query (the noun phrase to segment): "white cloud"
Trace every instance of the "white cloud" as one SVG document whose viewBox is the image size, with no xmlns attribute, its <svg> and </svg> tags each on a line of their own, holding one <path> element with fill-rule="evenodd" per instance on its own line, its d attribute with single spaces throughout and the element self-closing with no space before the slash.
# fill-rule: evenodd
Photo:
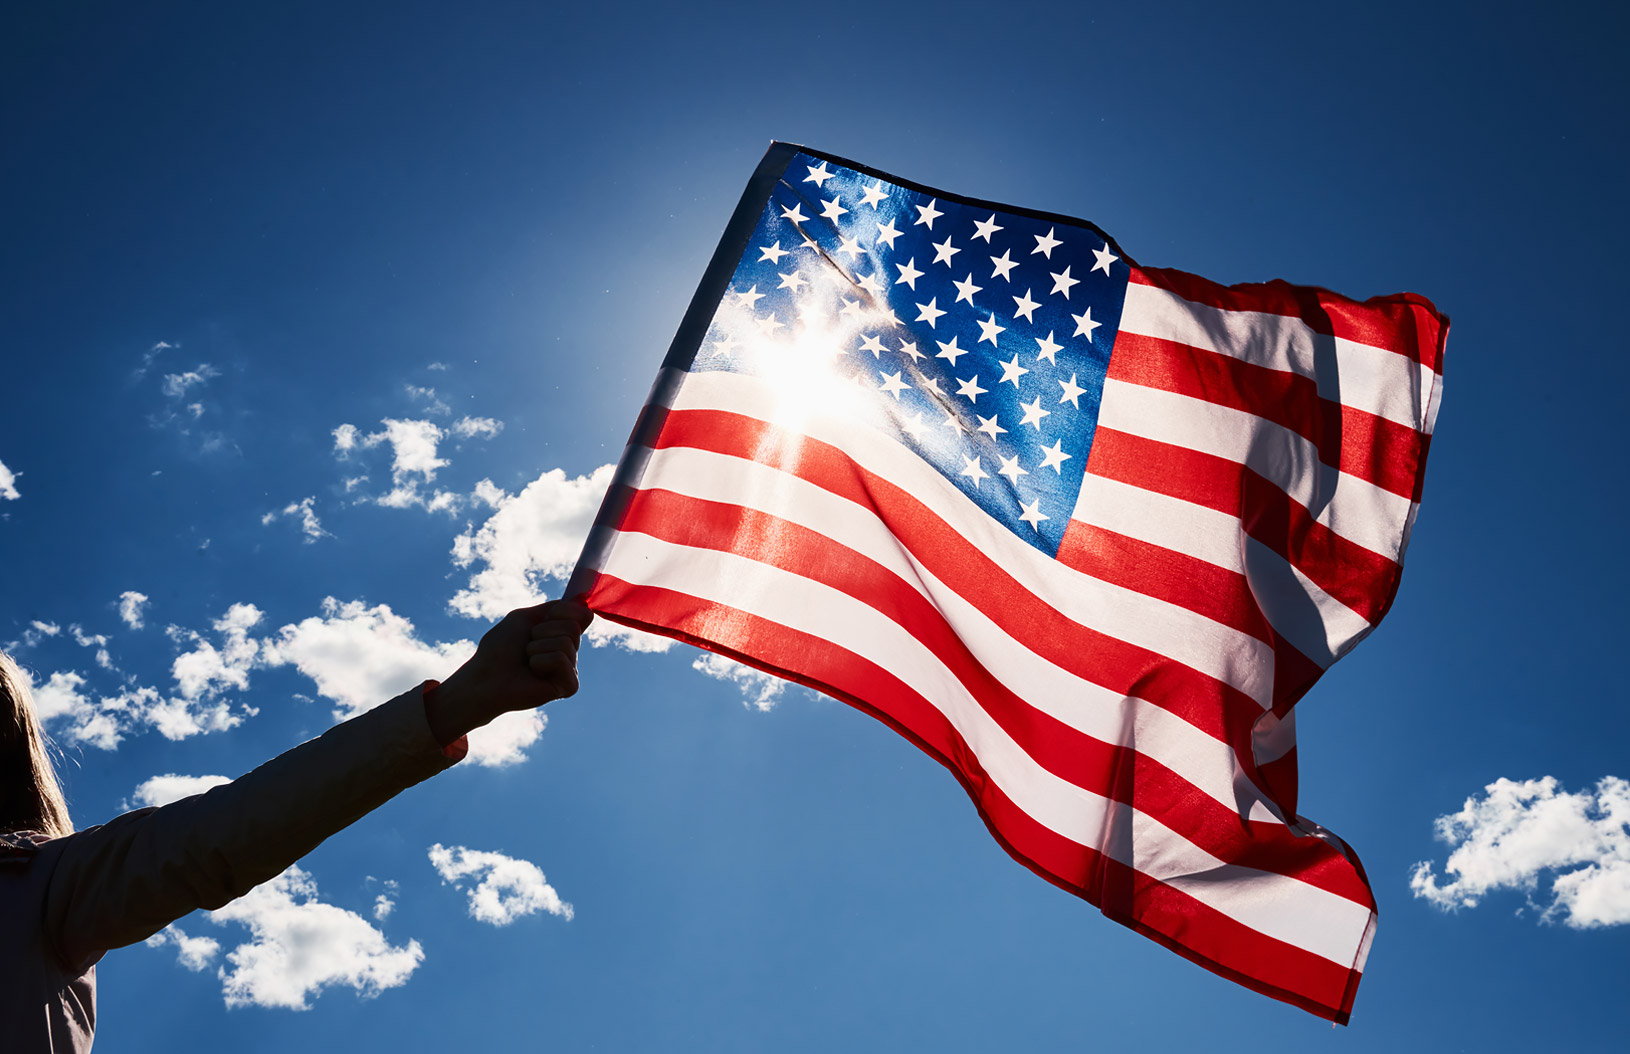
<svg viewBox="0 0 1630 1054">
<path fill-rule="evenodd" d="M 496 619 L 515 608 L 533 605 L 545 599 L 540 584 L 541 580 L 563 578 L 571 572 L 615 469 L 608 463 L 585 477 L 568 478 L 562 469 L 548 470 L 517 494 L 508 495 L 485 480 L 477 486 L 476 495 L 496 510 L 478 529 L 468 529 L 456 538 L 452 552 L 455 565 L 462 568 L 478 563 L 484 565 L 450 603 L 451 610 L 471 618 Z"/>
<path fill-rule="evenodd" d="M 438 843 L 429 848 L 429 859 L 444 882 L 462 889 L 464 880 L 474 878 L 480 881 L 467 891 L 470 916 L 496 926 L 505 926 L 522 917 L 543 911 L 569 919 L 573 918 L 573 910 L 546 881 L 543 872 L 533 863 L 494 852 L 472 850 L 461 846 L 445 847 Z"/>
<path fill-rule="evenodd" d="M 178 399 L 183 398 L 190 389 L 204 385 L 210 380 L 220 375 L 218 370 L 209 364 L 199 364 L 196 369 L 178 374 L 165 375 L 162 384 L 162 391 L 166 396 Z"/>
<path fill-rule="evenodd" d="M 281 509 L 264 514 L 260 522 L 267 526 L 280 517 L 295 517 L 299 519 L 302 532 L 308 544 L 314 542 L 323 537 L 331 536 L 322 526 L 314 510 L 314 496 L 309 496 L 301 501 L 292 503 Z"/>
<path fill-rule="evenodd" d="M 315 682 L 318 693 L 338 704 L 334 719 L 343 720 L 366 711 L 425 680 L 444 678 L 473 653 L 475 645 L 466 639 L 447 644 L 430 644 L 419 639 L 411 622 L 383 604 L 369 608 L 362 600 L 342 604 L 330 596 L 322 602 L 322 614 L 283 627 L 264 642 L 262 661 L 269 666 L 292 665 Z"/>
<path fill-rule="evenodd" d="M 426 368 L 432 371 L 445 371 L 449 368 L 448 365 L 442 362 L 431 362 Z"/>
<path fill-rule="evenodd" d="M 120 594 L 118 608 L 120 617 L 131 629 L 141 629 L 144 625 L 144 613 L 149 601 L 149 597 L 139 592 L 133 591 L 126 591 Z"/>
<path fill-rule="evenodd" d="M 517 494 L 511 496 L 485 478 L 477 484 L 473 497 L 495 510 L 479 528 L 468 528 L 456 538 L 451 552 L 455 565 L 462 568 L 483 564 L 449 603 L 450 610 L 470 618 L 497 619 L 514 609 L 534 605 L 547 599 L 542 583 L 566 579 L 573 569 L 616 466 L 607 464 L 585 476 L 568 478 L 562 469 L 548 470 Z M 594 647 L 613 645 L 635 652 L 665 652 L 675 641 L 600 619 L 591 625 L 584 638 Z"/>
<path fill-rule="evenodd" d="M 662 653 L 671 649 L 676 642 L 670 638 L 628 627 L 600 617 L 586 631 L 583 639 L 596 648 L 611 646 L 638 653 Z"/>
<path fill-rule="evenodd" d="M 454 422 L 451 427 L 454 434 L 461 438 L 494 438 L 502 431 L 503 423 L 493 418 L 465 416 Z"/>
<path fill-rule="evenodd" d="M 399 891 L 399 884 L 394 880 L 388 879 L 381 882 L 384 891 L 376 896 L 372 913 L 376 921 L 383 921 L 391 915 L 396 905 L 396 897 Z M 365 880 L 370 886 L 379 881 L 371 875 Z"/>
<path fill-rule="evenodd" d="M 171 637 L 178 640 L 189 639 L 195 644 L 193 649 L 178 656 L 173 663 L 172 672 L 184 699 L 191 701 L 207 696 L 213 697 L 228 686 L 242 691 L 248 687 L 248 674 L 258 654 L 258 643 L 248 635 L 248 630 L 261 621 L 263 613 L 252 604 L 233 604 L 223 617 L 214 622 L 214 629 L 225 638 L 220 649 L 197 634 L 170 626 Z"/>
<path fill-rule="evenodd" d="M 235 712 L 227 701 L 216 697 L 222 684 L 247 687 L 246 664 L 242 670 L 232 668 L 246 645 L 252 648 L 255 642 L 234 643 L 240 629 L 232 624 L 232 612 L 227 618 L 217 621 L 216 628 L 226 627 L 230 639 L 222 652 L 200 639 L 195 650 L 178 659 L 178 681 L 197 690 L 194 696 L 167 697 L 151 687 L 121 686 L 116 694 L 93 699 L 85 690 L 87 681 L 79 672 L 54 672 L 43 684 L 35 685 L 26 669 L 43 727 L 60 740 L 107 750 L 116 750 L 126 735 L 150 726 L 169 739 L 178 740 L 202 733 L 229 730 L 259 711 L 247 706 Z M 73 626 L 80 644 L 94 645 L 106 638 L 86 635 Z M 185 635 L 172 626 L 172 635 Z M 242 685 L 234 680 L 242 675 Z"/>
<path fill-rule="evenodd" d="M 178 963 L 192 972 L 200 972 L 209 966 L 220 950 L 219 942 L 209 937 L 191 937 L 177 926 L 171 925 L 144 941 L 147 946 L 157 948 L 167 946 L 176 947 Z"/>
<path fill-rule="evenodd" d="M 77 644 L 82 647 L 105 647 L 108 641 L 106 635 L 94 635 L 86 633 L 79 624 L 75 623 L 69 626 L 70 633 Z"/>
<path fill-rule="evenodd" d="M 237 922 L 249 928 L 253 939 L 231 950 L 219 972 L 227 1007 L 251 1005 L 298 1010 L 309 1009 L 309 998 L 334 985 L 351 987 L 366 997 L 404 984 L 425 957 L 419 943 L 412 939 L 404 946 L 392 946 L 381 932 L 359 915 L 319 900 L 316 884 L 308 873 L 296 866 L 226 906 L 207 914 L 214 924 Z"/>
<path fill-rule="evenodd" d="M 466 640 L 435 644 L 419 639 L 412 623 L 383 604 L 370 608 L 359 600 L 342 604 L 330 596 L 323 601 L 323 614 L 286 626 L 263 643 L 260 661 L 267 666 L 292 665 L 313 680 L 320 695 L 338 704 L 335 719 L 345 719 L 365 711 L 428 679 L 445 679 L 476 650 L 473 642 Z M 479 765 L 502 766 L 525 760 L 525 750 L 537 741 L 545 725 L 544 715 L 536 710 L 509 713 L 469 735 L 469 761 Z"/>
<path fill-rule="evenodd" d="M 259 713 L 257 708 L 246 706 L 235 712 L 227 700 L 219 698 L 188 699 L 183 697 L 164 697 L 151 687 L 126 689 L 117 697 L 102 700 L 105 705 L 116 704 L 129 713 L 132 720 L 141 720 L 151 725 L 168 740 L 177 741 L 196 735 L 229 730 L 241 724 L 246 717 Z"/>
<path fill-rule="evenodd" d="M 0 499 L 11 500 L 16 500 L 20 498 L 20 493 L 15 486 L 16 474 L 0 460 Z"/>
<path fill-rule="evenodd" d="M 95 661 L 101 667 L 108 670 L 114 669 L 110 654 L 107 649 L 108 639 L 106 635 L 96 634 L 88 634 L 77 624 L 71 624 L 69 628 L 75 642 L 81 647 L 96 648 Z"/>
<path fill-rule="evenodd" d="M 33 685 L 31 674 L 24 668 L 24 677 L 29 680 L 41 724 L 59 738 L 72 742 L 86 744 L 104 750 L 115 750 L 122 738 L 118 716 L 105 705 L 99 706 L 80 691 L 85 685 L 85 678 L 76 672 L 55 672 L 41 685 Z"/>
<path fill-rule="evenodd" d="M 381 421 L 384 430 L 364 435 L 352 424 L 343 424 L 334 430 L 335 452 L 343 458 L 358 448 L 369 449 L 388 443 L 392 450 L 392 490 L 371 499 L 382 506 L 394 508 L 421 506 L 430 511 L 456 512 L 464 501 L 458 494 L 437 488 L 427 498 L 419 488 L 433 482 L 439 469 L 451 463 L 438 454 L 439 443 L 450 434 L 429 420 L 401 420 L 388 418 Z M 367 477 L 359 477 L 354 481 L 346 480 L 347 493 Z"/>
<path fill-rule="evenodd" d="M 1436 818 L 1436 839 L 1454 848 L 1444 866 L 1446 883 L 1440 884 L 1430 862 L 1419 862 L 1411 873 L 1410 886 L 1415 895 L 1446 911 L 1474 907 L 1490 892 L 1507 889 L 1523 891 L 1545 921 L 1560 921 L 1575 930 L 1630 924 L 1630 781 L 1611 776 L 1600 779 L 1594 791 L 1565 792 L 1554 777 L 1519 782 L 1502 778 L 1485 787 L 1485 796 L 1468 798 L 1461 811 Z M 1542 880 L 1550 878 L 1548 891 Z"/>
<path fill-rule="evenodd" d="M 61 628 L 58 624 L 46 622 L 39 620 L 33 620 L 23 633 L 19 640 L 10 642 L 6 646 L 6 650 L 14 652 L 22 648 L 31 648 L 38 644 L 44 638 L 57 636 L 61 632 Z"/>
<path fill-rule="evenodd" d="M 163 806 L 231 782 L 228 777 L 217 775 L 189 776 L 170 773 L 154 776 L 139 784 L 133 791 L 131 800 L 133 807 L 156 807 Z"/>
<path fill-rule="evenodd" d="M 419 492 L 416 482 L 410 481 L 405 484 L 396 486 L 390 491 L 376 499 L 379 505 L 392 508 L 408 508 L 420 505 L 430 512 L 446 511 L 450 514 L 455 513 L 462 504 L 462 498 L 458 495 L 448 491 L 437 489 L 428 498 Z"/>
<path fill-rule="evenodd" d="M 412 475 L 418 475 L 425 483 L 433 480 L 438 469 L 447 465 L 448 461 L 438 456 L 437 446 L 447 433 L 428 420 L 411 420 L 383 419 L 384 431 L 370 434 L 361 440 L 362 445 L 369 448 L 388 442 L 393 452 L 392 477 L 399 482 Z"/>
<path fill-rule="evenodd" d="M 692 668 L 714 679 L 734 683 L 742 692 L 744 706 L 766 712 L 773 708 L 789 682 L 716 653 L 707 652 L 692 663 Z"/>
</svg>

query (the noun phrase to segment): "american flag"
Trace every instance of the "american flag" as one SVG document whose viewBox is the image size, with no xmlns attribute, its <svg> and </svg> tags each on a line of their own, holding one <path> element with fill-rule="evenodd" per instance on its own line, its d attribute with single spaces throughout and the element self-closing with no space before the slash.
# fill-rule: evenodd
<svg viewBox="0 0 1630 1054">
<path fill-rule="evenodd" d="M 1341 839 L 1296 812 L 1295 704 L 1325 669 L 1376 625 L 1392 601 L 1420 493 L 1448 319 L 1413 294 L 1362 301 L 1285 283 L 1224 287 L 1181 272 L 1142 268 L 1091 223 L 947 194 L 807 149 L 774 143 L 747 189 L 641 414 L 571 587 L 606 617 L 707 648 L 835 696 L 883 720 L 946 766 L 961 782 L 995 837 L 1018 861 L 1116 919 L 1219 974 L 1338 1022 L 1347 1021 L 1376 924 L 1375 902 L 1356 855 Z"/>
</svg>

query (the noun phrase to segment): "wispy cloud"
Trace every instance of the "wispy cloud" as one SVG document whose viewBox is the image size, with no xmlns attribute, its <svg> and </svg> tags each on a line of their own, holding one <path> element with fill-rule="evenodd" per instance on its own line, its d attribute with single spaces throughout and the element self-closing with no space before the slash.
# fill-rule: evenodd
<svg viewBox="0 0 1630 1054">
<path fill-rule="evenodd" d="M 178 348 L 180 345 L 160 340 L 152 345 L 148 350 L 143 353 L 140 364 L 135 373 L 137 379 L 143 378 L 156 358 L 166 351 Z"/>
<path fill-rule="evenodd" d="M 544 873 L 534 863 L 495 852 L 479 851 L 460 846 L 447 847 L 437 843 L 428 850 L 430 861 L 443 881 L 463 890 L 466 880 L 475 880 L 475 885 L 467 890 L 469 913 L 475 919 L 497 926 L 506 926 L 523 917 L 543 911 L 571 920 L 574 911 L 546 881 Z"/>
<path fill-rule="evenodd" d="M 164 398 L 163 404 L 148 416 L 148 422 L 154 428 L 172 430 L 175 434 L 186 437 L 197 444 L 197 452 L 205 455 L 237 450 L 235 443 L 220 430 L 202 426 L 201 422 L 209 408 L 204 397 L 204 391 L 214 379 L 222 376 L 221 370 L 211 363 L 199 363 L 195 368 L 176 373 L 164 374 L 158 386 Z M 136 375 L 138 379 L 145 375 L 150 356 Z"/>
<path fill-rule="evenodd" d="M 1468 798 L 1461 811 L 1436 818 L 1436 839 L 1454 848 L 1443 867 L 1448 881 L 1440 884 L 1430 861 L 1418 863 L 1411 873 L 1410 886 L 1415 895 L 1446 911 L 1476 907 L 1488 894 L 1505 889 L 1523 892 L 1545 922 L 1559 921 L 1575 930 L 1630 924 L 1630 781 L 1611 776 L 1602 778 L 1594 789 L 1573 793 L 1562 790 L 1554 777 L 1517 781 L 1502 778 L 1487 786 L 1483 795 Z"/>
<path fill-rule="evenodd" d="M 5 650 L 15 652 L 24 648 L 31 648 L 37 645 L 43 639 L 56 636 L 61 632 L 61 628 L 58 624 L 34 619 L 24 630 L 20 638 L 7 644 Z"/>
<path fill-rule="evenodd" d="M 201 363 L 195 369 L 178 374 L 169 374 L 164 377 L 161 386 L 162 393 L 170 398 L 179 399 L 185 398 L 189 390 L 205 385 L 210 380 L 220 375 L 219 370 L 207 363 Z"/>
<path fill-rule="evenodd" d="M 262 525 L 269 525 L 279 518 L 288 517 L 297 519 L 306 544 L 310 544 L 324 537 L 331 537 L 330 533 L 323 528 L 314 510 L 315 496 L 309 496 L 298 502 L 291 503 L 280 510 L 274 510 L 263 515 L 261 519 Z"/>
<path fill-rule="evenodd" d="M 407 384 L 404 389 L 411 399 L 425 404 L 424 412 L 437 415 L 447 415 L 451 413 L 451 409 L 446 402 L 438 397 L 435 388 L 418 386 Z"/>
</svg>

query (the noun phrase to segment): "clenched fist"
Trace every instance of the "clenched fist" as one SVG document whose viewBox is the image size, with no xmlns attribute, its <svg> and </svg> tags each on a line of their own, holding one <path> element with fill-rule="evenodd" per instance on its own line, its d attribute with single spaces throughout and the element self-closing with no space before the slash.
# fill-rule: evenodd
<svg viewBox="0 0 1630 1054">
<path fill-rule="evenodd" d="M 580 599 L 562 599 L 511 612 L 483 636 L 474 655 L 440 685 L 426 694 L 426 712 L 434 736 L 445 745 L 505 712 L 536 708 L 553 700 L 573 695 L 579 687 L 575 662 L 580 638 L 594 616 Z"/>
</svg>

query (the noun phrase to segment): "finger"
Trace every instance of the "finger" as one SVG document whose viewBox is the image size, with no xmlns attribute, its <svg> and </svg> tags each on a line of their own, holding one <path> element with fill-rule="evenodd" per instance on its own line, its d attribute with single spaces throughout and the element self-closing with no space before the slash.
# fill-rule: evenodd
<svg viewBox="0 0 1630 1054">
<path fill-rule="evenodd" d="M 569 637 L 564 637 L 547 638 L 528 642 L 525 651 L 529 657 L 552 652 L 558 652 L 574 656 L 578 650 L 578 641 L 575 636 Z"/>
<path fill-rule="evenodd" d="M 527 610 L 530 617 L 535 622 L 553 619 L 566 619 L 572 621 L 581 628 L 585 628 L 593 621 L 594 614 L 580 598 L 570 598 L 550 601 Z"/>
<path fill-rule="evenodd" d="M 561 618 L 554 618 L 536 623 L 531 628 L 530 637 L 535 640 L 550 637 L 579 636 L 584 631 L 581 624 L 573 620 Z"/>
<path fill-rule="evenodd" d="M 574 694 L 578 687 L 578 682 L 575 664 L 570 657 L 558 652 L 549 652 L 531 658 L 530 665 L 533 672 L 551 685 L 556 693 L 555 698 L 563 698 Z"/>
</svg>

